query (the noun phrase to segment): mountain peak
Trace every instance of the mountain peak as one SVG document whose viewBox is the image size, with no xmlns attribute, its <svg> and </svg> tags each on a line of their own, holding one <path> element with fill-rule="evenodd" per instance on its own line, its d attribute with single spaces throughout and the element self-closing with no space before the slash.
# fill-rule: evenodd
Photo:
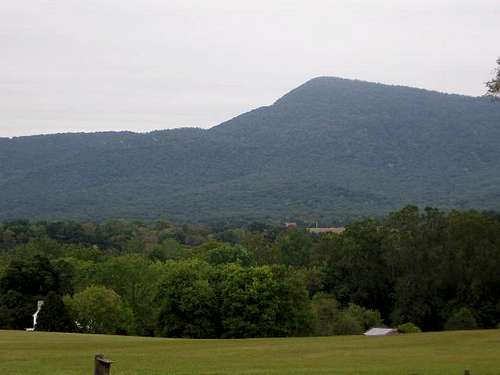
<svg viewBox="0 0 500 375">
<path fill-rule="evenodd" d="M 274 103 L 277 104 L 296 104 L 300 103 L 309 104 L 322 98 L 328 98 L 343 97 L 346 93 L 353 92 L 357 94 L 362 94 L 364 90 L 386 87 L 386 85 L 358 80 L 347 79 L 338 77 L 324 76 L 318 76 L 307 81 L 283 96 Z"/>
<path fill-rule="evenodd" d="M 286 94 L 275 102 L 276 105 L 299 105 L 314 106 L 317 104 L 324 104 L 341 102 L 346 105 L 360 102 L 387 101 L 396 101 L 403 105 L 405 100 L 407 104 L 416 99 L 421 100 L 437 101 L 448 100 L 451 96 L 455 100 L 465 99 L 474 100 L 482 99 L 458 94 L 452 94 L 401 85 L 395 85 L 329 76 L 319 76 L 309 80 Z"/>
<path fill-rule="evenodd" d="M 0 218 L 32 217 L 39 218 L 95 218 L 124 217 L 155 218 L 163 216 L 181 220 L 222 220 L 231 217 L 243 218 L 326 217 L 330 220 L 381 214 L 408 204 L 430 205 L 445 208 L 500 209 L 500 159 L 500 106 L 488 100 L 333 77 L 316 77 L 286 94 L 273 105 L 251 111 L 208 130 L 181 130 L 150 133 L 139 136 L 106 134 L 29 137 L 21 141 L 3 140 L 0 149 Z"/>
</svg>

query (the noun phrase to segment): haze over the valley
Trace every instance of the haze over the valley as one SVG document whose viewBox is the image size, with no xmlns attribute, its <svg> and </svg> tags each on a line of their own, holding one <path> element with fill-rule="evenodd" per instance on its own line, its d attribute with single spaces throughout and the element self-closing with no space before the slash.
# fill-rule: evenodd
<svg viewBox="0 0 500 375">
<path fill-rule="evenodd" d="M 338 0 L 298 1 L 255 1 L 133 0 L 19 0 L 0 2 L 0 137 L 61 132 L 120 130 L 144 131 L 185 126 L 210 127 L 252 108 L 270 104 L 289 90 L 315 76 L 335 76 L 419 87 L 476 96 L 484 93 L 484 82 L 490 79 L 498 51 L 500 4 L 497 0 L 430 0 L 408 1 L 381 0 L 367 1 Z"/>
</svg>

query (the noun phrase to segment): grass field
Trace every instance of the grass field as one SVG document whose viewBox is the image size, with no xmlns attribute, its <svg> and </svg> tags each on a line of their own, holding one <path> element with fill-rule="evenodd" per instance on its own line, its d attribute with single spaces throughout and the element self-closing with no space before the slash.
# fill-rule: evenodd
<svg viewBox="0 0 500 375">
<path fill-rule="evenodd" d="M 500 330 L 416 334 L 374 338 L 359 336 L 345 336 L 318 338 L 259 339 L 245 340 L 190 340 L 89 335 L 10 331 L 0 331 L 0 375 L 22 374 L 26 375 L 37 374 L 44 375 L 63 374 L 93 375 L 93 354 L 102 353 L 114 361 L 111 374 L 118 375 L 140 374 L 145 375 L 174 374 L 178 375 L 201 374 L 353 374 L 388 375 L 404 374 L 433 375 L 462 375 L 465 369 L 471 369 L 471 375 L 500 375 Z"/>
</svg>

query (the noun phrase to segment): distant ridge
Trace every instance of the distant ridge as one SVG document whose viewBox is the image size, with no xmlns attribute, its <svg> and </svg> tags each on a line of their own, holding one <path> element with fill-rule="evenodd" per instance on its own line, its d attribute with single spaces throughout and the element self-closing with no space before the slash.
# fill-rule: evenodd
<svg viewBox="0 0 500 375">
<path fill-rule="evenodd" d="M 382 214 L 406 204 L 431 205 L 446 209 L 459 208 L 500 209 L 500 105 L 487 99 L 331 77 L 317 77 L 291 91 L 271 105 L 245 113 L 210 129 L 186 128 L 145 133 L 120 132 L 76 133 L 0 139 L 0 218 L 47 218 L 103 219 L 117 217 L 152 219 L 162 217 L 180 221 L 251 220 L 280 220 L 284 217 L 314 221 L 319 219 L 340 224 L 361 216 Z"/>
</svg>

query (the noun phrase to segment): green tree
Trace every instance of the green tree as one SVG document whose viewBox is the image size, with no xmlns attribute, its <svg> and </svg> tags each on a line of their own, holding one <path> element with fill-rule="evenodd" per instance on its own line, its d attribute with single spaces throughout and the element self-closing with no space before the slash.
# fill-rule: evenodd
<svg viewBox="0 0 500 375">
<path fill-rule="evenodd" d="M 91 246 L 87 246 L 80 244 L 68 244 L 63 247 L 62 254 L 66 257 L 70 257 L 84 261 L 91 261 L 96 262 L 102 260 L 103 256 L 103 252 L 95 245 Z"/>
<path fill-rule="evenodd" d="M 59 276 L 59 284 L 60 282 L 59 294 L 63 295 L 66 294 L 74 294 L 74 284 L 73 284 L 75 277 L 75 269 L 72 263 L 69 262 L 64 259 L 60 258 L 51 262 L 51 264 Z"/>
<path fill-rule="evenodd" d="M 334 293 L 337 300 L 343 304 L 353 303 L 381 311 L 386 318 L 392 309 L 393 301 L 389 292 L 392 288 L 392 283 L 385 255 L 384 242 L 386 238 L 386 232 L 382 224 L 374 220 L 364 220 L 349 225 L 341 236 L 335 235 L 322 238 L 319 244 L 320 251 L 326 260 L 324 270 L 326 280 L 326 288 Z"/>
<path fill-rule="evenodd" d="M 477 328 L 477 323 L 475 318 L 470 309 L 463 307 L 453 312 L 446 322 L 444 326 L 445 330 L 469 330 Z"/>
<path fill-rule="evenodd" d="M 363 330 L 367 330 L 374 327 L 380 327 L 383 323 L 379 312 L 375 310 L 371 310 L 355 304 L 351 304 L 342 312 L 353 317 L 358 321 Z"/>
<path fill-rule="evenodd" d="M 207 263 L 199 260 L 187 260 L 189 261 L 171 262 L 167 263 L 167 269 L 158 290 L 156 301 L 160 307 L 157 322 L 157 331 L 159 335 L 169 337 L 209 338 L 216 337 L 216 318 L 217 304 L 215 292 L 210 282 L 212 275 L 212 269 Z"/>
<path fill-rule="evenodd" d="M 315 319 L 315 325 L 314 334 L 323 336 L 332 335 L 338 335 L 359 334 L 370 328 L 383 325 L 379 312 L 374 310 L 370 310 L 354 304 L 349 304 L 348 307 L 342 310 L 337 302 L 332 295 L 320 293 L 314 297 L 312 303 Z"/>
<path fill-rule="evenodd" d="M 249 250 L 257 265 L 267 265 L 276 264 L 280 262 L 280 255 L 278 247 L 272 245 L 272 240 L 263 233 L 257 232 L 246 231 L 242 233 L 242 237 L 240 243 L 244 247 Z"/>
<path fill-rule="evenodd" d="M 322 293 L 317 293 L 312 300 L 312 308 L 314 319 L 314 325 L 313 334 L 317 336 L 330 336 L 335 334 L 335 322 L 339 319 L 340 311 L 338 302 L 335 299 L 333 295 Z"/>
<path fill-rule="evenodd" d="M 499 95 L 500 93 L 500 58 L 497 59 L 497 63 L 498 67 L 495 70 L 495 77 L 491 80 L 486 83 L 486 85 L 488 89 L 488 95 L 490 95 L 495 97 Z"/>
<path fill-rule="evenodd" d="M 438 330 L 442 328 L 443 321 L 440 317 L 441 311 L 446 308 L 446 288 L 443 256 L 445 249 L 447 222 L 445 215 L 437 210 L 428 208 L 422 214 L 416 206 L 408 206 L 398 212 L 391 214 L 386 221 L 385 225 L 388 231 L 384 244 L 386 250 L 384 255 L 387 262 L 387 269 L 390 273 L 393 280 L 395 304 L 391 316 L 393 322 L 397 324 L 409 321 L 413 322 L 426 330 Z"/>
<path fill-rule="evenodd" d="M 72 277 L 68 284 L 70 284 L 74 292 L 78 292 L 82 291 L 86 288 L 94 283 L 96 273 L 97 263 L 91 260 L 83 260 L 71 257 L 64 257 L 53 262 L 57 266 L 58 262 L 63 262 L 66 269 L 72 269 Z"/>
<path fill-rule="evenodd" d="M 0 258 L 0 279 L 2 279 L 4 275 L 7 268 L 7 264 L 4 263 L 3 259 Z"/>
<path fill-rule="evenodd" d="M 44 303 L 38 315 L 37 320 L 36 330 L 40 331 L 59 332 L 73 332 L 77 329 L 74 321 L 63 301 L 62 297 L 54 292 L 50 292 L 44 300 Z"/>
<path fill-rule="evenodd" d="M 36 301 L 43 298 L 51 291 L 59 292 L 63 289 L 60 280 L 60 276 L 58 272 L 52 265 L 48 259 L 39 255 L 35 255 L 26 259 L 15 259 L 10 262 L 0 281 L 0 325 L 6 328 L 21 329 L 32 327 L 32 315 L 36 310 Z"/>
<path fill-rule="evenodd" d="M 10 290 L 15 290 L 24 295 L 40 297 L 46 296 L 51 291 L 59 291 L 61 287 L 59 275 L 57 271 L 51 264 L 48 258 L 37 255 L 27 259 L 15 259 L 9 265 L 4 275 L 0 281 L 0 295 Z"/>
<path fill-rule="evenodd" d="M 217 286 L 218 296 L 221 302 L 220 311 L 222 328 L 221 335 L 226 338 L 241 337 L 260 337 L 305 335 L 310 333 L 312 318 L 308 294 L 303 281 L 299 275 L 283 267 L 275 267 L 263 266 L 246 268 L 236 264 L 231 264 L 219 269 L 220 276 Z"/>
<path fill-rule="evenodd" d="M 62 256 L 64 249 L 63 245 L 55 240 L 45 236 L 44 237 L 32 239 L 27 243 L 18 247 L 16 250 L 16 255 L 18 258 L 29 257 L 33 257 L 37 255 L 48 259 L 52 259 L 57 257 Z"/>
<path fill-rule="evenodd" d="M 275 245 L 279 252 L 282 264 L 297 266 L 308 266 L 310 265 L 313 242 L 311 238 L 304 230 L 294 229 L 285 232 L 278 238 Z"/>
<path fill-rule="evenodd" d="M 177 241 L 172 238 L 167 238 L 160 243 L 152 247 L 147 256 L 152 260 L 166 261 L 167 260 L 177 260 L 182 259 L 186 253 L 183 248 Z"/>
<path fill-rule="evenodd" d="M 153 335 L 155 327 L 156 306 L 153 302 L 158 286 L 160 276 L 149 260 L 138 254 L 130 254 L 122 256 L 112 257 L 103 262 L 96 265 L 93 275 L 93 283 L 104 286 L 115 291 L 132 310 L 134 315 L 135 323 L 135 333 L 143 335 Z"/>
<path fill-rule="evenodd" d="M 244 266 L 249 266 L 255 263 L 253 259 L 252 260 L 252 255 L 247 249 L 240 245 L 223 244 L 215 248 L 211 249 L 206 253 L 205 258 L 207 262 L 213 265 L 219 265 L 223 264 L 236 263 L 240 264 Z"/>
<path fill-rule="evenodd" d="M 307 288 L 306 280 L 303 273 L 299 272 L 292 267 L 278 266 L 272 266 L 273 274 L 278 286 L 276 294 L 279 300 L 278 312 L 276 322 L 276 333 L 281 336 L 302 336 L 310 334 L 313 328 L 313 317 L 309 295 Z"/>
<path fill-rule="evenodd" d="M 10 290 L 0 295 L 0 328 L 5 329 L 23 329 L 33 327 L 33 320 L 32 316 L 36 310 L 36 299 L 31 296 L 25 295 L 14 290 Z"/>
<path fill-rule="evenodd" d="M 311 267 L 307 268 L 301 267 L 299 268 L 295 268 L 295 272 L 302 280 L 308 292 L 310 297 L 314 296 L 315 294 L 320 292 L 324 290 L 325 284 L 325 273 L 323 267 Z"/>
<path fill-rule="evenodd" d="M 220 310 L 222 325 L 222 338 L 270 336 L 275 331 L 276 320 L 279 303 L 278 297 L 276 294 L 277 284 L 274 278 L 270 267 L 266 266 L 251 268 L 245 268 L 236 264 L 231 264 L 224 267 L 221 271 L 221 280 L 218 285 L 221 303 Z"/>
<path fill-rule="evenodd" d="M 133 315 L 131 309 L 124 304 L 120 296 L 115 292 L 102 286 L 90 286 L 81 292 L 76 294 L 72 297 L 66 297 L 64 301 L 75 320 L 78 329 L 86 333 L 119 334 L 133 333 Z"/>
<path fill-rule="evenodd" d="M 492 217 L 473 211 L 462 212 L 452 211 L 448 216 L 447 236 L 445 250 L 440 257 L 443 264 L 441 274 L 443 279 L 442 284 L 446 286 L 444 298 L 449 301 L 448 307 L 442 315 L 447 316 L 449 312 L 459 306 L 470 306 L 475 312 L 478 325 L 487 328 L 494 328 L 500 319 L 500 312 L 495 308 L 498 302 L 500 294 L 500 275 L 498 269 L 500 262 L 500 223 Z"/>
<path fill-rule="evenodd" d="M 355 335 L 363 333 L 363 327 L 357 318 L 346 311 L 343 311 L 335 321 L 333 325 L 333 328 L 335 335 Z"/>
</svg>

